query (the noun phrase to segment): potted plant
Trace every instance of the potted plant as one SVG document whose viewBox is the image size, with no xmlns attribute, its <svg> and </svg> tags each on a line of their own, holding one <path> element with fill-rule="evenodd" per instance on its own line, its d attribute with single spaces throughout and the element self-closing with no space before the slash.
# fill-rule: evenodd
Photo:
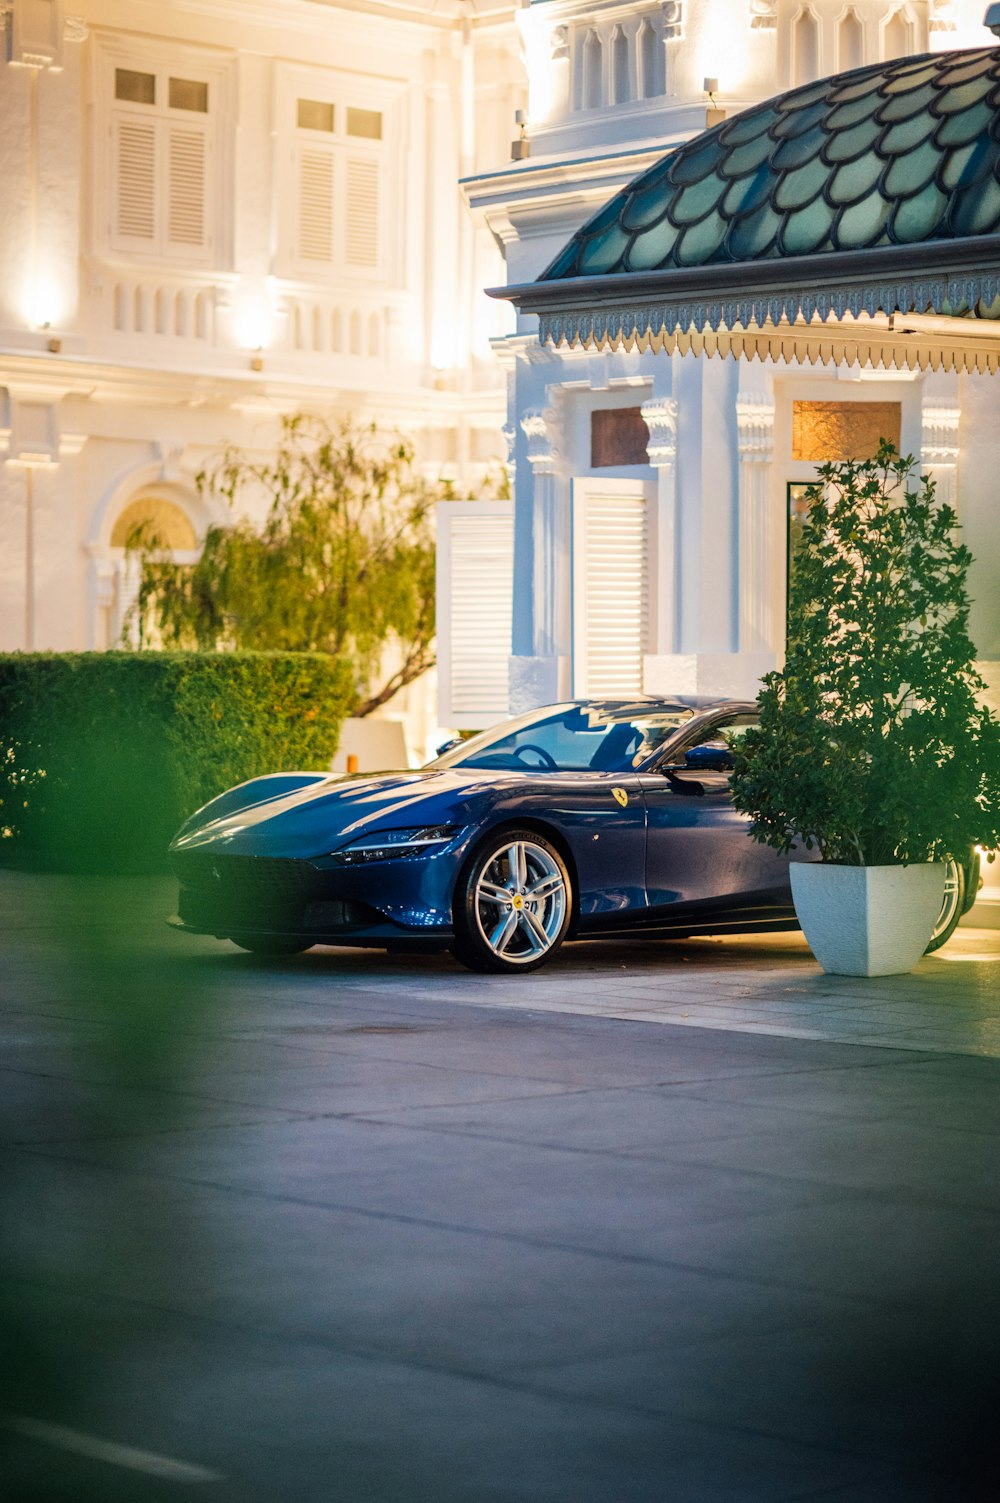
<svg viewBox="0 0 1000 1503">
<path fill-rule="evenodd" d="M 823 465 L 807 497 L 808 510 L 789 585 L 788 640 L 784 670 L 766 675 L 759 698 L 760 722 L 735 746 L 734 803 L 752 819 L 752 838 L 788 853 L 800 843 L 820 859 L 791 863 L 792 889 L 799 921 L 823 969 L 839 974 L 886 975 L 911 969 L 925 949 L 941 905 L 946 859 L 965 860 L 974 845 L 991 848 L 1000 843 L 1000 727 L 981 700 L 986 685 L 975 669 L 966 578 L 972 554 L 958 541 L 956 512 L 936 499 L 932 479 L 914 477 L 915 462 L 884 442 L 871 460 Z"/>
</svg>

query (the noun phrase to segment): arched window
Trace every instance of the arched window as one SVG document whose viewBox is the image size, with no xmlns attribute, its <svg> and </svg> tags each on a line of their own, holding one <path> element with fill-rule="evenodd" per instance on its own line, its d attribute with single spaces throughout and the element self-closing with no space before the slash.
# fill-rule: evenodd
<svg viewBox="0 0 1000 1503">
<path fill-rule="evenodd" d="M 639 92 L 643 98 L 653 98 L 664 92 L 660 80 L 658 37 L 648 16 L 641 23 L 637 37 L 637 57 L 639 69 Z"/>
<path fill-rule="evenodd" d="M 888 60 L 909 55 L 913 50 L 912 27 L 902 10 L 897 10 L 886 23 L 883 34 L 883 59 Z"/>
<path fill-rule="evenodd" d="M 150 542 L 169 551 L 190 551 L 197 548 L 197 539 L 194 527 L 184 511 L 174 502 L 154 495 L 134 499 L 118 516 L 113 527 L 110 540 L 112 548 L 125 548 L 141 535 Z"/>
<path fill-rule="evenodd" d="M 842 17 L 838 30 L 838 51 L 837 66 L 839 71 L 845 71 L 863 66 L 864 60 L 864 31 L 862 23 L 855 9 L 851 9 Z"/>
<path fill-rule="evenodd" d="M 592 29 L 588 33 L 583 45 L 582 54 L 583 87 L 582 94 L 582 108 L 597 108 L 603 103 L 602 75 L 603 63 L 603 48 L 597 31 Z"/>
<path fill-rule="evenodd" d="M 194 526 L 185 512 L 177 503 L 154 492 L 137 497 L 127 504 L 115 519 L 110 536 L 110 559 L 106 555 L 98 571 L 102 581 L 96 602 L 97 614 L 92 640 L 96 648 L 112 648 L 120 645 L 124 628 L 137 597 L 141 580 L 141 561 L 133 549 L 137 546 L 146 545 L 171 556 L 177 563 L 193 563 L 197 557 L 199 543 Z"/>
<path fill-rule="evenodd" d="M 799 85 L 810 82 L 819 77 L 819 24 L 818 19 L 812 10 L 807 8 L 799 14 L 794 24 L 793 41 L 794 75 L 794 84 Z"/>
<path fill-rule="evenodd" d="M 628 38 L 620 25 L 615 27 L 611 40 L 612 86 L 612 102 L 616 104 L 626 102 L 630 98 L 629 57 Z"/>
</svg>

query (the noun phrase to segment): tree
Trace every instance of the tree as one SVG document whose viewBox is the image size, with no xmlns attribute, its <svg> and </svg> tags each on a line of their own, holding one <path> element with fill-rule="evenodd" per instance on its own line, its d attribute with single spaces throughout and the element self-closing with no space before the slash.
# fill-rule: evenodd
<svg viewBox="0 0 1000 1503">
<path fill-rule="evenodd" d="M 235 510 L 250 495 L 269 497 L 268 511 L 261 527 L 241 516 L 233 525 L 210 528 L 200 559 L 194 566 L 176 564 L 148 533 L 135 536 L 129 546 L 141 556 L 142 574 L 134 621 L 140 644 L 177 648 L 318 651 L 352 662 L 356 688 L 353 715 L 366 716 L 433 665 L 435 566 L 432 509 L 436 501 L 452 497 L 451 485 L 426 481 L 415 467 L 413 444 L 398 435 L 387 441 L 375 428 L 298 413 L 284 418 L 274 456 L 256 461 L 232 446 L 198 476 L 199 491 L 222 497 Z"/>
<path fill-rule="evenodd" d="M 984 682 L 975 667 L 966 579 L 972 555 L 957 539 L 957 514 L 937 499 L 929 477 L 911 486 L 916 462 L 884 442 L 873 459 L 821 466 L 819 483 L 808 492 L 809 510 L 790 583 L 786 662 L 782 672 L 767 675 L 758 700 L 761 721 L 735 746 L 734 804 L 753 820 L 753 838 L 786 852 L 800 839 L 827 861 L 848 865 L 903 864 L 964 857 L 975 843 L 992 848 L 1000 839 L 1000 726 L 983 703 Z"/>
</svg>

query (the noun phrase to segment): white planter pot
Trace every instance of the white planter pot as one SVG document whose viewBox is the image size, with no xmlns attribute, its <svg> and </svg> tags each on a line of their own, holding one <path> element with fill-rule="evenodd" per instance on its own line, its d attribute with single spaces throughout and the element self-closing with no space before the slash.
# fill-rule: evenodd
<svg viewBox="0 0 1000 1503">
<path fill-rule="evenodd" d="M 809 945 L 823 970 L 833 974 L 871 976 L 907 973 L 917 964 L 930 939 L 943 897 L 945 869 L 944 863 L 927 863 L 904 866 L 857 867 L 820 862 L 792 863 L 790 867 L 791 884 L 796 913 Z"/>
</svg>

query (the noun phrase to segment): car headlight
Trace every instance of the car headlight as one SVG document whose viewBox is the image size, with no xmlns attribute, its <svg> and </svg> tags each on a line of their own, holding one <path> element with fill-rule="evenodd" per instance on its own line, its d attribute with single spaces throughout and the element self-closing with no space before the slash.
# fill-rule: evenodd
<svg viewBox="0 0 1000 1503">
<path fill-rule="evenodd" d="M 447 844 L 458 832 L 458 826 L 442 825 L 440 826 L 370 832 L 331 854 L 330 860 L 339 865 L 355 865 L 432 852 L 434 848 Z"/>
</svg>

